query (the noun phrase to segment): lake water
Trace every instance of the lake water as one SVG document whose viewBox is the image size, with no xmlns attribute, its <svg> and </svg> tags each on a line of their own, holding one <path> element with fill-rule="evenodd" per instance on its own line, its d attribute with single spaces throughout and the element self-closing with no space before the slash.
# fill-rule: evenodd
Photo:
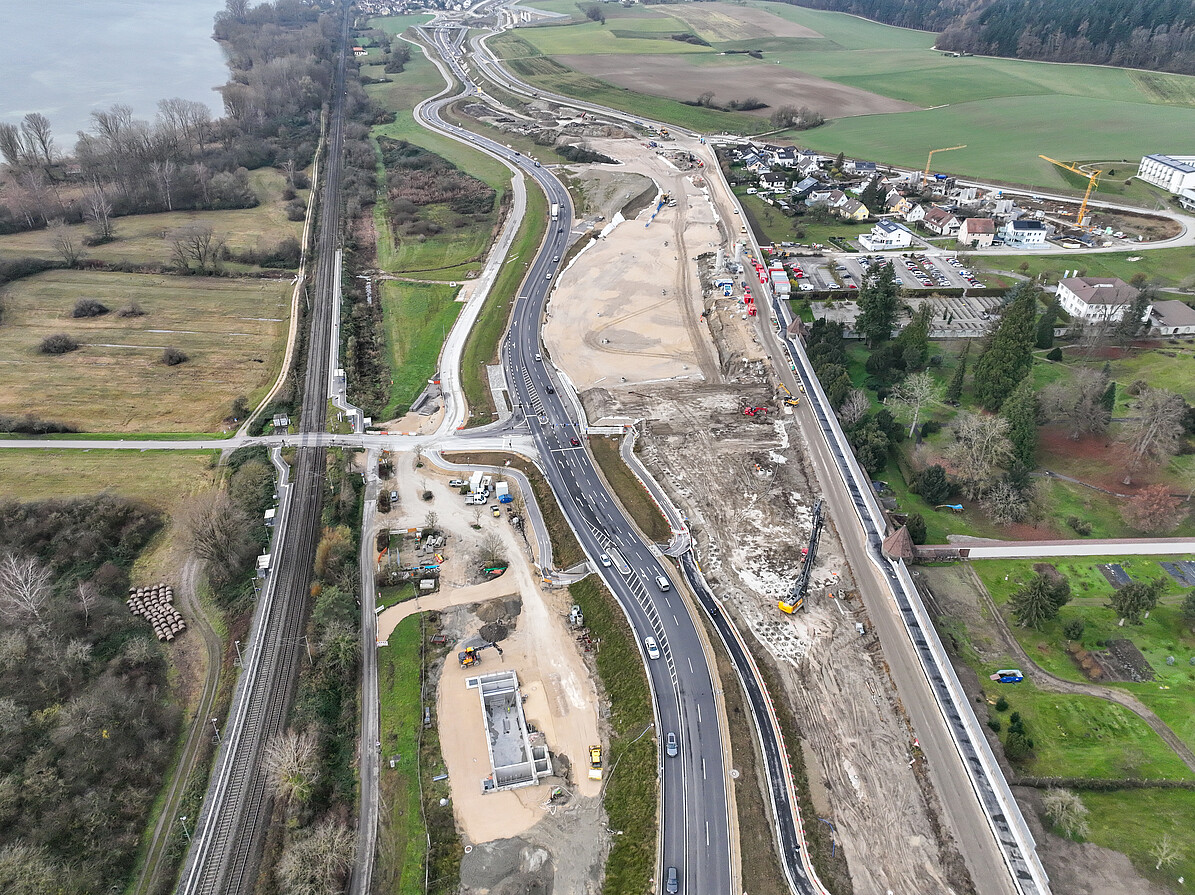
<svg viewBox="0 0 1195 895">
<path fill-rule="evenodd" d="M 218 115 L 222 113 L 221 97 L 212 89 L 228 80 L 222 50 L 211 38 L 214 14 L 224 7 L 220 0 L 47 0 L 0 0 L 0 121 L 18 123 L 27 112 L 40 112 L 50 118 L 59 150 L 72 150 L 77 130 L 89 128 L 91 111 L 121 103 L 133 107 L 135 118 L 153 119 L 159 99 L 178 97 L 204 102 Z"/>
</svg>

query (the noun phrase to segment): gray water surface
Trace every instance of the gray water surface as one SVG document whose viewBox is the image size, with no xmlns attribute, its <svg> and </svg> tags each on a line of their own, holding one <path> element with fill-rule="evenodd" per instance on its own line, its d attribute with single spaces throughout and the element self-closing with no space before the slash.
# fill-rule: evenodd
<svg viewBox="0 0 1195 895">
<path fill-rule="evenodd" d="M 219 0 L 0 0 L 0 121 L 18 123 L 27 112 L 41 112 L 51 120 L 58 149 L 70 151 L 75 144 L 75 131 L 90 128 L 89 112 L 119 103 L 132 106 L 136 118 L 153 119 L 159 99 L 179 97 L 206 103 L 217 116 L 223 111 L 220 96 L 212 89 L 228 80 L 221 49 L 211 38 L 214 14 L 225 5 Z"/>
</svg>

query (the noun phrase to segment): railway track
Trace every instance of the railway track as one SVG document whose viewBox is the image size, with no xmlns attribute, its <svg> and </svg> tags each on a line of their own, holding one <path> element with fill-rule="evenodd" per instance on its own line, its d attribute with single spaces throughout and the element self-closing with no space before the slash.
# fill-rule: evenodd
<svg viewBox="0 0 1195 895">
<path fill-rule="evenodd" d="M 264 834 L 271 808 L 268 780 L 260 761 L 269 740 L 283 731 L 298 675 L 299 647 L 305 621 L 314 553 L 319 535 L 325 476 L 326 449 L 298 448 L 272 568 L 256 614 L 244 672 L 239 680 L 209 788 L 178 888 L 179 895 L 247 895 L 255 889 Z M 325 431 L 330 377 L 328 344 L 332 331 L 332 299 L 337 271 L 335 260 L 340 228 L 346 53 L 348 42 L 349 10 L 342 11 L 341 38 L 330 106 L 329 134 L 310 316 L 300 426 L 302 434 Z"/>
</svg>

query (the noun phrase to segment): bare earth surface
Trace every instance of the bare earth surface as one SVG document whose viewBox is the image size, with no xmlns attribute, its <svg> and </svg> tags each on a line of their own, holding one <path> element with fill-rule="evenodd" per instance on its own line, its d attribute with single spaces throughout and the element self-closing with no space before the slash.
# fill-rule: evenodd
<svg viewBox="0 0 1195 895">
<path fill-rule="evenodd" d="M 528 547 L 506 517 L 494 518 L 487 507 L 477 514 L 430 464 L 416 470 L 413 455 L 396 456 L 397 476 L 383 484 L 400 492 L 398 508 L 380 517 L 392 531 L 421 526 L 429 510 L 437 513 L 437 527 L 448 534 L 439 593 L 393 605 L 378 616 L 379 639 L 386 639 L 401 619 L 418 611 L 441 611 L 442 630 L 455 640 L 449 660 L 439 671 L 437 683 L 437 716 L 451 725 L 441 730 L 441 749 L 449 775 L 457 827 L 472 850 L 461 869 L 465 893 L 594 892 L 607 848 L 599 782 L 589 780 L 584 769 L 589 744 L 601 742 L 596 688 L 567 623 L 570 602 L 567 590 L 545 589 L 532 565 Z M 490 771 L 479 692 L 466 687 L 466 677 L 500 668 L 517 671 L 528 722 L 544 734 L 559 776 L 545 779 L 539 786 L 483 795 L 480 784 Z M 512 565 L 499 579 L 479 582 L 468 556 L 491 530 L 499 535 Z M 450 659 L 467 644 L 478 645 L 481 625 L 496 622 L 505 626 L 509 635 L 499 643 L 503 651 L 483 650 L 480 666 L 465 670 Z M 552 805 L 548 800 L 555 786 L 566 790 L 566 802 Z M 426 489 L 436 495 L 429 503 L 418 496 Z"/>
<path fill-rule="evenodd" d="M 554 56 L 563 65 L 622 87 L 684 101 L 694 101 L 706 90 L 714 90 L 716 103 L 756 96 L 770 106 L 751 113 L 765 118 L 782 105 L 807 106 L 831 118 L 916 110 L 914 105 L 761 61 L 751 63 L 695 64 L 672 55 L 660 56 L 630 54 Z"/>
<path fill-rule="evenodd" d="M 693 178 L 702 179 L 699 168 L 685 173 L 635 140 L 590 141 L 595 150 L 626 160 L 619 173 L 643 173 L 677 201 L 677 207 L 664 206 L 649 226 L 648 220 L 658 204 L 655 200 L 634 220 L 620 223 L 606 236 L 592 243 L 561 275 L 550 299 L 544 339 L 551 356 L 569 359 L 563 366 L 578 390 L 621 383 L 717 377 L 717 362 L 708 339 L 697 334 L 696 322 L 702 310 L 695 255 L 716 252 L 719 238 L 712 207 L 700 189 L 693 186 Z"/>
</svg>

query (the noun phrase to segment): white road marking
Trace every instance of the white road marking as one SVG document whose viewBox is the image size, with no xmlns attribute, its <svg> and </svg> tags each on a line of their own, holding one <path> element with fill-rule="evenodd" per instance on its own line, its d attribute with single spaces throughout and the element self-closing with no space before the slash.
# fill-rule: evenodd
<svg viewBox="0 0 1195 895">
<path fill-rule="evenodd" d="M 688 667 L 689 665 L 689 670 L 691 674 L 694 673 L 694 669 L 692 663 L 691 658 L 687 657 Z"/>
<path fill-rule="evenodd" d="M 702 769 L 703 779 L 707 779 L 706 770 L 706 762 L 703 757 L 701 763 Z"/>
<path fill-rule="evenodd" d="M 698 720 L 699 724 L 700 724 L 702 720 L 701 713 L 701 707 L 699 702 L 697 705 L 697 712 Z"/>
</svg>

